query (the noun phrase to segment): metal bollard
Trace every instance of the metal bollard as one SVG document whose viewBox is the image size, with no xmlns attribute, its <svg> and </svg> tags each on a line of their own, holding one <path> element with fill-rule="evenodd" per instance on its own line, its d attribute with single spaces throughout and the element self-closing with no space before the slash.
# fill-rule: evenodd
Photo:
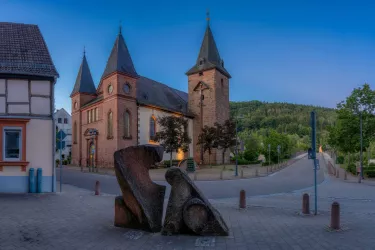
<svg viewBox="0 0 375 250">
<path fill-rule="evenodd" d="M 331 223 L 330 227 L 335 230 L 341 229 L 340 228 L 340 206 L 338 202 L 333 202 L 331 208 Z"/>
<path fill-rule="evenodd" d="M 255 174 L 256 178 L 257 177 L 259 176 L 258 169 L 256 169 Z"/>
<path fill-rule="evenodd" d="M 98 181 L 96 181 L 95 186 L 95 195 L 100 195 L 100 182 Z"/>
<path fill-rule="evenodd" d="M 42 179 L 43 177 L 42 172 L 42 168 L 38 168 L 37 171 L 37 185 L 36 192 L 38 193 L 42 193 Z"/>
<path fill-rule="evenodd" d="M 336 178 L 339 178 L 339 170 L 337 170 Z"/>
<path fill-rule="evenodd" d="M 240 191 L 240 195 L 239 208 L 241 209 L 246 208 L 246 198 L 245 191 L 243 190 Z"/>
<path fill-rule="evenodd" d="M 310 214 L 309 203 L 309 196 L 306 192 L 303 196 L 302 209 L 302 213 L 305 214 Z"/>
<path fill-rule="evenodd" d="M 344 175 L 344 180 L 347 180 L 347 172 L 345 170 Z"/>
<path fill-rule="evenodd" d="M 244 172 L 245 171 L 241 170 L 241 178 L 244 178 Z"/>
<path fill-rule="evenodd" d="M 36 191 L 35 175 L 35 171 L 34 168 L 30 168 L 29 171 L 29 193 L 35 193 Z"/>
<path fill-rule="evenodd" d="M 223 169 L 220 173 L 220 178 L 222 181 L 223 177 Z"/>
</svg>

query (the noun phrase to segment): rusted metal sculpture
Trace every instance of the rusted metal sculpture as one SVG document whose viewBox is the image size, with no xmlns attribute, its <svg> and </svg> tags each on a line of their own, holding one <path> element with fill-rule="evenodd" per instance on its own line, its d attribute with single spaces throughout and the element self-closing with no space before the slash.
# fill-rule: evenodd
<svg viewBox="0 0 375 250">
<path fill-rule="evenodd" d="M 115 197 L 115 226 L 128 228 L 139 229 L 154 232 L 159 232 L 162 227 L 163 206 L 166 186 L 156 184 L 150 179 L 149 170 L 152 165 L 162 160 L 164 149 L 160 146 L 146 145 L 134 146 L 119 150 L 114 153 L 114 163 L 116 176 L 122 192 L 122 196 Z"/>
<path fill-rule="evenodd" d="M 186 172 L 180 168 L 172 167 L 167 171 L 165 176 L 168 183 L 172 186 L 162 232 L 165 235 L 182 234 L 213 235 L 218 235 L 227 236 L 229 231 L 229 230 L 225 222 L 219 213 L 209 202 L 191 180 Z"/>
</svg>

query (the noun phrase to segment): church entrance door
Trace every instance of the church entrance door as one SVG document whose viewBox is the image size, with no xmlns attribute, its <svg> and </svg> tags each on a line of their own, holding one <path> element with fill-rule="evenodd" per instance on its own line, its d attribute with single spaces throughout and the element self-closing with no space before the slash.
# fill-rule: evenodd
<svg viewBox="0 0 375 250">
<path fill-rule="evenodd" d="M 94 167 L 95 165 L 95 153 L 96 147 L 95 149 L 95 145 L 93 142 L 90 144 L 89 151 L 89 165 L 90 167 Z"/>
</svg>

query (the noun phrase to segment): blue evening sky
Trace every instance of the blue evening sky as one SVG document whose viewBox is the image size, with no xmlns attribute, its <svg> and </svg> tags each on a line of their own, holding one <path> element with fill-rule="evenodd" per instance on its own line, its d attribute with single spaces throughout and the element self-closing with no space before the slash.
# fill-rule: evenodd
<svg viewBox="0 0 375 250">
<path fill-rule="evenodd" d="M 0 21 L 18 22 L 36 24 L 40 27 L 60 76 L 56 85 L 56 108 L 64 107 L 70 113 L 71 105 L 69 96 L 72 90 L 83 54 L 83 47 L 86 46 L 86 54 L 95 84 L 98 84 L 117 34 L 120 20 L 122 20 L 122 31 L 138 73 L 187 92 L 187 77 L 184 73 L 195 63 L 206 26 L 205 16 L 207 7 L 210 11 L 211 27 L 218 47 L 227 69 L 233 77 L 230 83 L 230 100 L 237 101 L 258 100 L 272 102 L 286 102 L 333 107 L 350 93 L 353 88 L 362 85 L 365 81 L 374 86 L 375 80 L 375 1 L 301 1 L 275 0 L 253 1 L 206 1 L 198 0 L 182 1 L 170 0 L 166 1 L 84 0 L 79 1 L 67 0 L 0 0 Z"/>
</svg>

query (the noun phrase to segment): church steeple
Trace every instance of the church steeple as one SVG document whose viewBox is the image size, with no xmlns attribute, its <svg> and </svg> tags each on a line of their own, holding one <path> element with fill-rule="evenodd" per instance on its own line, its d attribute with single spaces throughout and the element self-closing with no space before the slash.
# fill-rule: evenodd
<svg viewBox="0 0 375 250">
<path fill-rule="evenodd" d="M 87 61 L 85 53 L 85 49 L 84 48 L 84 53 L 82 61 L 76 80 L 71 96 L 77 93 L 95 94 L 96 93 L 96 89 L 93 80 Z"/>
<path fill-rule="evenodd" d="M 231 78 L 230 74 L 227 71 L 224 67 L 224 62 L 221 58 L 214 39 L 210 26 L 209 22 L 210 18 L 209 17 L 209 13 L 207 13 L 207 26 L 196 63 L 186 74 L 189 75 L 203 71 L 215 68 L 223 74 L 229 78 Z"/>
<path fill-rule="evenodd" d="M 129 52 L 123 37 L 122 35 L 121 26 L 120 24 L 119 32 L 113 47 L 111 53 L 107 62 L 106 67 L 102 76 L 102 79 L 111 74 L 115 72 L 120 72 L 125 74 L 129 76 L 137 78 L 138 76 L 134 66 Z"/>
</svg>

